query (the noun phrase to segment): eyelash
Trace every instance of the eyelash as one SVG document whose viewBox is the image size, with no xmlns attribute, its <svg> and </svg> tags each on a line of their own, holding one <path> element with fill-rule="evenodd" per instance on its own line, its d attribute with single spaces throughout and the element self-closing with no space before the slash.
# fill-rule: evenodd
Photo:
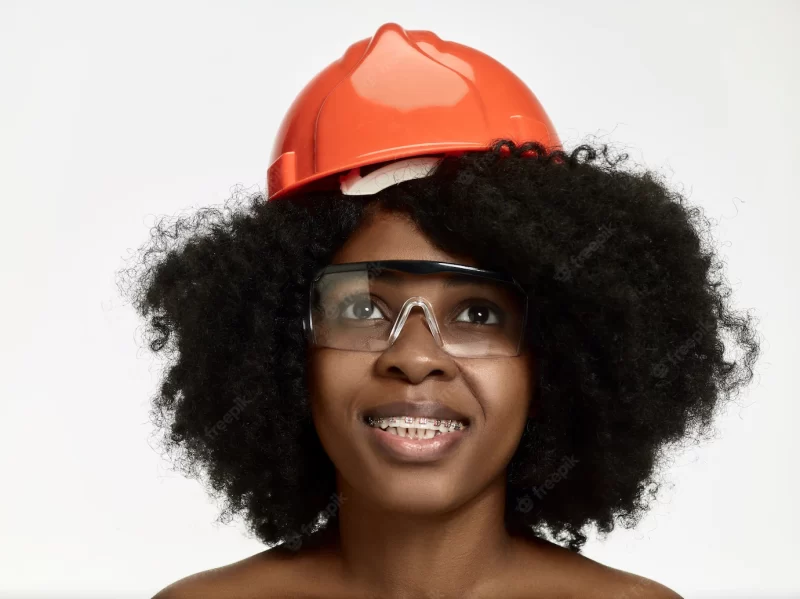
<svg viewBox="0 0 800 599">
<path fill-rule="evenodd" d="M 338 314 L 342 314 L 348 307 L 352 305 L 351 301 L 361 299 L 369 299 L 373 306 L 383 315 L 383 312 L 375 301 L 370 297 L 360 294 L 352 294 L 343 298 L 339 304 L 340 308 L 345 305 L 345 310 L 340 309 Z M 470 324 L 477 324 L 483 326 L 493 326 L 501 324 L 501 312 L 498 308 L 491 306 L 489 300 L 480 300 L 476 299 L 475 302 L 485 302 L 480 306 L 487 307 L 496 317 L 496 322 L 484 323 L 467 323 Z M 475 304 L 469 303 L 459 314 L 459 315 Z M 346 317 L 349 320 L 377 320 L 375 319 L 357 319 Z M 466 300 L 471 303 L 474 300 Z"/>
</svg>

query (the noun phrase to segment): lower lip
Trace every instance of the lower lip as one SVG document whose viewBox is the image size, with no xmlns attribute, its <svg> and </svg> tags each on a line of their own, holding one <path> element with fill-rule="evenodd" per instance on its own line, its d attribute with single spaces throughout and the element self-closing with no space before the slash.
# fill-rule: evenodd
<svg viewBox="0 0 800 599">
<path fill-rule="evenodd" d="M 369 430 L 371 442 L 381 451 L 390 457 L 400 461 L 421 463 L 439 460 L 453 451 L 467 435 L 469 428 L 449 433 L 442 433 L 430 439 L 414 439 L 397 435 L 384 430 L 379 427 L 372 427 L 365 423 L 364 424 Z"/>
</svg>

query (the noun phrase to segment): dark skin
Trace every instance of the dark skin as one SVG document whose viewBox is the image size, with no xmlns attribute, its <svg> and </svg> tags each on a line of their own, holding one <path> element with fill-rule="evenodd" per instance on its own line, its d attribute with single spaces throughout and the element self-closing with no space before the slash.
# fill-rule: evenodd
<svg viewBox="0 0 800 599">
<path fill-rule="evenodd" d="M 455 358 L 440 349 L 430 333 L 421 311 L 414 308 L 398 340 L 383 353 L 355 352 L 324 348 L 312 348 L 309 373 L 315 428 L 337 471 L 337 490 L 342 500 L 335 516 L 337 523 L 317 546 L 265 551 L 228 566 L 190 576 L 161 591 L 154 599 L 301 597 L 362 599 L 394 599 L 599 597 L 608 599 L 681 598 L 678 594 L 653 581 L 603 565 L 544 540 L 511 536 L 504 526 L 506 468 L 518 444 L 528 418 L 537 414 L 531 403 L 536 362 L 528 350 L 513 358 Z M 360 415 L 364 409 L 395 400 L 412 400 L 432 397 L 470 417 L 470 432 L 457 451 L 436 462 L 420 465 L 392 463 L 369 448 Z M 379 213 L 356 231 L 334 256 L 332 263 L 395 259 L 430 260 L 478 266 L 469 256 L 455 256 L 438 249 L 402 215 Z M 435 298 L 435 287 L 427 287 L 418 294 Z"/>
</svg>

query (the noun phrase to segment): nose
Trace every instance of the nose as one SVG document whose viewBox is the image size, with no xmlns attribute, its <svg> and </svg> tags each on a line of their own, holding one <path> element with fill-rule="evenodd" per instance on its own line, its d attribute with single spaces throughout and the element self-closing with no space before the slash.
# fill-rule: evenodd
<svg viewBox="0 0 800 599">
<path fill-rule="evenodd" d="M 376 363 L 379 373 L 385 376 L 406 378 L 415 385 L 430 376 L 446 380 L 456 376 L 457 367 L 452 357 L 439 346 L 433 336 L 422 309 L 417 305 L 411 311 L 396 341 L 380 355 Z"/>
</svg>

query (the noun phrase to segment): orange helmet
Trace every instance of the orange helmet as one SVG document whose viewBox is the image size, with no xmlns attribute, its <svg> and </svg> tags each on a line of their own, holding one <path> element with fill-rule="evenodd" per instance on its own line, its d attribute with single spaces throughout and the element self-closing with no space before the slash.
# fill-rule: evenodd
<svg viewBox="0 0 800 599">
<path fill-rule="evenodd" d="M 395 23 L 385 23 L 373 36 L 352 44 L 342 58 L 332 63 L 309 82 L 296 98 L 282 121 L 274 143 L 267 173 L 268 200 L 276 199 L 333 175 L 349 173 L 351 183 L 354 168 L 407 158 L 489 149 L 496 139 L 511 139 L 517 143 L 537 141 L 546 147 L 561 149 L 560 141 L 550 120 L 532 91 L 513 73 L 494 59 L 472 48 L 453 42 L 444 41 L 428 30 L 405 30 Z"/>
</svg>

